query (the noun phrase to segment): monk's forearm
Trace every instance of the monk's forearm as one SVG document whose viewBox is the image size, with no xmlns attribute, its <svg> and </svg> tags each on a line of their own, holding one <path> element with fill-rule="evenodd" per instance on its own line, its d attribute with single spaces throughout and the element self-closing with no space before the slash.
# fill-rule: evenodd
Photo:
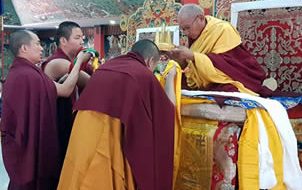
<svg viewBox="0 0 302 190">
<path fill-rule="evenodd" d="M 82 62 L 83 62 L 82 59 L 77 59 L 76 63 L 65 81 L 64 82 L 63 84 L 55 83 L 57 91 L 58 96 L 67 97 L 69 97 L 73 91 L 77 82 L 79 77 L 79 73 Z"/>
<path fill-rule="evenodd" d="M 165 91 L 167 95 L 171 102 L 175 105 L 176 103 L 175 91 L 174 84 L 174 80 L 175 76 L 171 75 L 168 74 L 166 78 L 165 89 Z"/>
<path fill-rule="evenodd" d="M 66 80 L 64 81 L 63 85 L 65 85 L 67 91 L 71 94 L 78 80 L 79 76 L 80 68 L 83 61 L 78 59 L 77 59 L 76 63 L 70 73 Z"/>
<path fill-rule="evenodd" d="M 184 70 L 188 65 L 190 61 L 194 63 L 195 62 L 194 59 L 194 53 L 191 51 L 190 51 L 186 54 L 186 58 L 180 63 L 179 63 L 182 69 Z"/>
</svg>

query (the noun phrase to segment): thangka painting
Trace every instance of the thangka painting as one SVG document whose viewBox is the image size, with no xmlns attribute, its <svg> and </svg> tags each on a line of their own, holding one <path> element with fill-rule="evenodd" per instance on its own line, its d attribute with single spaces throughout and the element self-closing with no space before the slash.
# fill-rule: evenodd
<svg viewBox="0 0 302 190">
<path fill-rule="evenodd" d="M 255 56 L 258 62 L 264 69 L 269 77 L 274 78 L 277 82 L 279 91 L 302 92 L 302 5 L 298 7 L 296 3 L 294 6 L 290 7 L 289 2 L 284 2 L 286 7 L 274 8 L 265 8 L 240 11 L 238 15 L 237 26 L 243 40 L 243 44 L 251 54 Z"/>
<path fill-rule="evenodd" d="M 204 9 L 205 15 L 213 15 L 214 5 L 214 0 L 199 0 L 199 5 Z"/>
<path fill-rule="evenodd" d="M 213 6 L 215 6 L 214 15 L 215 16 L 218 18 L 225 20 L 230 20 L 230 16 L 231 2 L 234 0 L 214 0 L 215 5 Z"/>
<path fill-rule="evenodd" d="M 177 14 L 180 8 L 181 8 L 181 4 L 177 2 L 176 4 L 174 0 L 156 0 L 158 1 L 150 0 L 146 0 L 143 7 L 138 8 L 136 12 L 128 18 L 127 27 L 127 49 L 128 49 L 135 43 L 136 39 L 136 30 L 140 28 L 147 28 L 160 27 L 163 23 L 167 26 L 172 26 L 177 25 Z"/>
<path fill-rule="evenodd" d="M 256 1 L 258 0 L 212 0 L 214 5 L 214 12 L 213 14 L 214 16 L 223 20 L 230 21 L 231 15 L 231 3 L 241 2 L 245 2 Z"/>
<path fill-rule="evenodd" d="M 87 28 L 82 28 L 82 29 L 84 36 L 84 47 L 87 48 L 94 48 L 94 28 L 92 27 L 85 27 Z"/>
</svg>

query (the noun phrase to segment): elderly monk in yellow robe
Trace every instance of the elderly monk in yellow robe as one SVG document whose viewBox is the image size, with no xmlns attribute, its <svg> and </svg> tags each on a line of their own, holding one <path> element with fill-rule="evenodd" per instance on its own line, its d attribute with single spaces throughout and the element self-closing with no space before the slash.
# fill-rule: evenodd
<svg viewBox="0 0 302 190">
<path fill-rule="evenodd" d="M 170 56 L 181 64 L 181 68 L 186 68 L 185 73 L 187 85 L 191 89 L 222 91 L 236 91 L 248 93 L 253 95 L 270 96 L 272 91 L 266 87 L 262 85 L 263 82 L 266 77 L 266 74 L 253 56 L 242 46 L 242 42 L 239 34 L 235 28 L 228 22 L 209 16 L 205 16 L 203 10 L 198 5 L 192 4 L 185 4 L 180 10 L 178 16 L 178 22 L 182 31 L 188 38 L 189 49 L 183 46 L 177 47 L 170 52 Z"/>
<path fill-rule="evenodd" d="M 177 47 L 169 52 L 170 57 L 177 61 L 185 71 L 186 83 L 188 88 L 197 90 L 241 92 L 257 96 L 261 96 L 265 97 L 275 95 L 283 96 L 284 95 L 290 95 L 285 93 L 275 92 L 263 85 L 266 75 L 254 57 L 243 47 L 239 33 L 231 24 L 222 20 L 209 16 L 205 16 L 203 11 L 198 5 L 192 4 L 186 4 L 180 10 L 178 16 L 178 22 L 182 31 L 188 38 L 188 43 L 189 49 L 186 47 Z M 287 158 L 282 151 L 282 145 L 279 137 L 274 122 L 272 122 L 266 110 L 251 109 L 247 111 L 247 118 L 239 142 L 238 165 L 239 185 L 239 189 L 260 189 L 259 186 L 271 186 L 263 189 L 285 189 L 284 184 L 289 188 L 291 185 L 285 182 L 286 176 L 283 180 L 283 164 L 286 169 L 288 163 L 282 160 Z M 269 150 L 272 154 L 273 164 L 273 168 L 276 178 L 274 182 L 269 184 L 264 184 L 261 182 L 268 182 L 262 177 L 258 177 L 261 173 L 259 166 L 258 147 L 260 136 L 258 129 L 260 119 L 264 122 L 265 130 L 268 134 Z M 261 117 L 255 113 L 260 112 Z"/>
</svg>

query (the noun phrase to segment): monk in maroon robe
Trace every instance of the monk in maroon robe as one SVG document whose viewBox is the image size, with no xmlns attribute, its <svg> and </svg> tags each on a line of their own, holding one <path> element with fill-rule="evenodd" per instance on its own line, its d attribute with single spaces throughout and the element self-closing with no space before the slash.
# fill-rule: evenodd
<svg viewBox="0 0 302 190">
<path fill-rule="evenodd" d="M 59 26 L 56 36 L 56 43 L 58 47 L 54 54 L 49 57 L 46 61 L 42 63 L 42 69 L 48 77 L 54 81 L 59 82 L 72 70 L 74 64 L 74 60 L 77 55 L 83 44 L 83 33 L 80 27 L 77 23 L 69 21 L 63 21 Z M 74 90 L 70 97 L 59 97 L 57 100 L 57 122 L 59 133 L 59 139 L 62 156 L 63 161 L 65 155 L 71 131 L 74 118 L 74 115 L 72 111 L 73 104 L 76 100 L 78 89 L 83 89 L 86 83 L 90 78 L 89 74 L 92 74 L 92 67 L 88 64 L 82 64 L 79 78 L 77 84 L 78 88 Z"/>
<path fill-rule="evenodd" d="M 155 44 L 149 40 L 140 40 L 132 48 L 132 52 L 110 60 L 100 67 L 92 76 L 75 107 L 78 111 L 73 128 L 59 183 L 58 189 L 82 189 L 96 190 L 100 189 L 113 190 L 117 189 L 130 190 L 140 189 L 145 190 L 172 190 L 174 139 L 174 107 L 158 81 L 153 74 L 147 67 L 154 69 L 159 59 L 159 53 Z M 85 145 L 85 150 L 83 153 L 83 145 Z M 117 131 L 121 132 L 114 136 Z M 131 173 L 128 166 L 130 165 Z"/>
<path fill-rule="evenodd" d="M 89 55 L 82 53 L 74 68 L 64 83 L 62 84 L 55 83 L 48 78 L 38 66 L 34 65 L 41 61 L 42 49 L 38 36 L 30 31 L 24 30 L 20 30 L 10 35 L 10 46 L 13 53 L 16 56 L 11 67 L 3 88 L 3 110 L 1 124 L 1 137 L 4 165 L 8 173 L 10 180 L 8 190 L 55 190 L 58 182 L 61 167 L 59 142 L 58 140 L 59 134 L 56 125 L 56 100 L 57 96 L 69 96 L 73 90 L 79 74 L 81 63 L 88 59 Z"/>
</svg>

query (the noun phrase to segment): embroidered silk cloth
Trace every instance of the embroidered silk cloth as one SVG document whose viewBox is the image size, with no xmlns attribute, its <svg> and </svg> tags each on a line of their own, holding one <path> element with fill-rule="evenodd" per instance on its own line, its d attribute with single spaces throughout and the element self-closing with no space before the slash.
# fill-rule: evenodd
<svg viewBox="0 0 302 190">
<path fill-rule="evenodd" d="M 302 53 L 301 48 L 302 36 L 301 29 L 302 25 L 301 21 L 302 17 L 302 7 L 294 7 L 292 8 L 278 8 L 270 9 L 252 10 L 239 12 L 238 19 L 238 29 L 243 41 L 243 45 L 248 49 L 251 54 L 255 56 L 258 62 L 264 69 L 269 77 L 271 77 L 277 80 L 278 89 L 282 91 L 295 92 L 302 92 Z"/>
</svg>

